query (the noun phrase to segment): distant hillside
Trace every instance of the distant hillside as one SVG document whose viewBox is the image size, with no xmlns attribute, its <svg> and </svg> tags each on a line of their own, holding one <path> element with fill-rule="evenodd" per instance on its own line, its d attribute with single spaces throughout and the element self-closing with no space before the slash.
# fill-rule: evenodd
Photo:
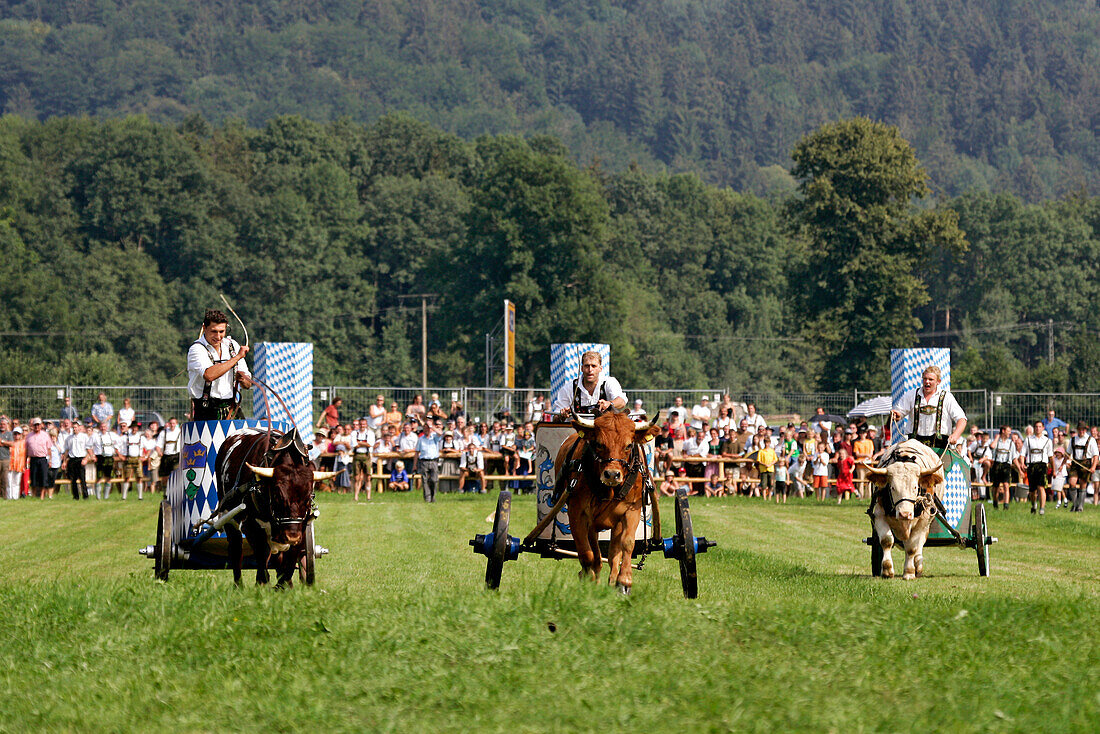
<svg viewBox="0 0 1100 734">
<path fill-rule="evenodd" d="M 27 0 L 5 4 L 0 25 L 0 110 L 30 117 L 143 113 L 158 121 L 179 121 L 194 113 L 216 122 L 236 116 L 257 127 L 282 112 L 327 121 L 343 116 L 368 123 L 399 109 L 467 138 L 486 133 L 550 134 L 563 140 L 580 160 L 620 170 L 634 160 L 644 169 L 694 170 L 712 183 L 760 192 L 788 188 L 789 150 L 801 136 L 828 121 L 861 114 L 898 125 L 930 172 L 935 186 L 951 195 L 971 190 L 1008 190 L 1031 202 L 1082 190 L 1100 194 L 1100 12 L 1093 3 L 1046 0 L 884 0 L 880 2 L 781 0 L 630 1 L 462 0 Z"/>
</svg>

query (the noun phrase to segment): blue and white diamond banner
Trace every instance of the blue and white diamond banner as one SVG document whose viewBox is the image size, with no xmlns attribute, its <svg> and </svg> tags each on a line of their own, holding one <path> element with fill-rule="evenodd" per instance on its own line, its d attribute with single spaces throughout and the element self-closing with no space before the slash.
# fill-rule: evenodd
<svg viewBox="0 0 1100 734">
<path fill-rule="evenodd" d="M 256 345 L 253 371 L 256 376 L 280 395 L 292 414 L 288 416 L 278 399 L 273 394 L 268 394 L 266 408 L 263 394 L 258 386 L 253 388 L 253 415 L 259 419 L 268 419 L 267 407 L 270 407 L 272 420 L 294 422 L 303 437 L 310 437 L 313 424 L 313 343 L 283 343 L 261 342 Z"/>
<path fill-rule="evenodd" d="M 609 344 L 591 343 L 566 343 L 551 345 L 551 400 L 557 394 L 558 390 L 568 382 L 580 376 L 581 358 L 586 351 L 594 351 L 600 353 L 602 360 L 602 374 L 606 375 L 610 374 L 610 348 Z"/>
<path fill-rule="evenodd" d="M 895 405 L 899 402 L 903 394 L 915 392 L 921 384 L 924 370 L 930 366 L 938 366 L 942 373 L 941 385 L 947 390 L 951 388 L 950 348 L 911 348 L 909 349 L 893 349 L 890 353 L 891 395 Z M 909 433 L 909 417 L 904 415 L 893 434 L 892 442 L 896 443 Z"/>
<path fill-rule="evenodd" d="M 197 535 L 199 531 L 192 528 L 201 518 L 208 518 L 216 506 L 220 497 L 214 471 L 217 454 L 222 444 L 228 436 L 247 428 L 267 428 L 267 420 L 239 420 L 185 422 L 182 426 L 182 444 L 180 462 L 177 468 L 169 475 L 166 496 L 173 509 L 173 533 L 175 542 Z M 273 430 L 286 431 L 291 427 L 288 423 L 278 422 L 273 426 Z"/>
<path fill-rule="evenodd" d="M 964 525 L 970 501 L 970 467 L 965 460 L 953 451 L 946 451 L 943 457 L 945 464 L 945 482 L 942 488 L 941 497 L 946 512 L 945 520 L 954 528 L 965 536 L 969 530 Z M 953 536 L 933 522 L 929 536 L 933 538 L 948 538 Z"/>
</svg>

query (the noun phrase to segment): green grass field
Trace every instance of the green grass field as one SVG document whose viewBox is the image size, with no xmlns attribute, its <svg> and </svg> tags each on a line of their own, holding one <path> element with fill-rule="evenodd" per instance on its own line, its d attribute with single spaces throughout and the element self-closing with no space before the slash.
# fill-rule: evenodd
<svg viewBox="0 0 1100 734">
<path fill-rule="evenodd" d="M 446 497 L 429 507 L 413 496 L 387 494 L 357 505 L 344 496 L 322 495 L 316 540 L 333 551 L 318 561 L 318 584 L 286 591 L 233 587 L 229 571 L 173 571 L 167 584 L 153 581 L 152 563 L 135 552 L 155 538 L 157 500 L 76 504 L 72 500 L 0 502 L 0 666 L 2 731 L 503 731 L 516 732 L 631 731 L 1097 731 L 1100 727 L 1100 584 L 1100 510 L 1030 516 L 1022 504 L 990 515 L 992 578 L 979 578 L 974 551 L 934 547 L 926 552 L 926 578 L 913 581 L 871 579 L 862 505 L 764 505 L 758 500 L 692 500 L 695 530 L 720 544 L 699 559 L 700 598 L 683 599 L 676 562 L 651 555 L 628 598 L 576 579 L 577 563 L 525 556 L 506 565 L 500 592 L 483 590 L 484 561 L 466 543 L 476 532 L 487 532 L 495 496 Z M 512 534 L 523 535 L 534 523 L 534 500 L 522 496 L 514 502 Z"/>
</svg>

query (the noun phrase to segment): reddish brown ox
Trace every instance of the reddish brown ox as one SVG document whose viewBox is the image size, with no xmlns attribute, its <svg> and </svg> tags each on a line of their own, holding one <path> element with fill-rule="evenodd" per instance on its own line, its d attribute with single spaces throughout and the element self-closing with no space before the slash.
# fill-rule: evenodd
<svg viewBox="0 0 1100 734">
<path fill-rule="evenodd" d="M 243 502 L 246 508 L 225 525 L 229 559 L 233 568 L 235 584 L 241 584 L 243 557 L 242 535 L 247 539 L 257 565 L 257 584 L 266 584 L 269 580 L 268 567 L 276 568 L 278 586 L 291 586 L 295 568 L 305 553 L 305 525 L 313 520 L 313 483 L 330 478 L 335 472 L 315 472 L 307 457 L 305 448 L 295 430 L 285 434 L 257 429 L 247 429 L 229 436 L 221 446 L 215 464 L 215 474 L 221 499 L 214 515 L 229 511 Z"/>
<path fill-rule="evenodd" d="M 597 580 L 602 560 L 597 540 L 599 531 L 611 529 L 608 557 L 610 568 L 609 581 L 624 593 L 629 593 L 632 583 L 632 558 L 635 536 L 646 494 L 645 487 L 649 474 L 642 445 L 660 430 L 653 424 L 637 425 L 625 414 L 607 413 L 593 420 L 577 419 L 572 423 L 577 432 L 561 445 L 555 463 L 556 474 L 566 483 L 577 480 L 568 497 L 568 513 L 571 531 L 581 566 L 580 577 Z"/>
</svg>

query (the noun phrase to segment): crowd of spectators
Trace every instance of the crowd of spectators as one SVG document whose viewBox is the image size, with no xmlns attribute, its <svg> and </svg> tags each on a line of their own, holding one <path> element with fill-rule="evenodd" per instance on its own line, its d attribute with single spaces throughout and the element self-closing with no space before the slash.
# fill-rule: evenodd
<svg viewBox="0 0 1100 734">
<path fill-rule="evenodd" d="M 679 396 L 661 412 L 661 431 L 654 441 L 656 485 L 663 495 L 672 496 L 681 486 L 693 494 L 709 496 L 741 495 L 784 503 L 791 495 L 838 502 L 869 497 L 870 486 L 861 465 L 875 462 L 890 444 L 889 426 L 880 429 L 861 420 L 842 424 L 826 420 L 822 409 L 809 419 L 771 425 L 751 404 L 734 403 L 727 394 L 715 406 L 705 394 L 690 409 Z M 446 409 L 435 392 L 426 401 L 418 394 L 405 408 L 379 394 L 364 415 L 348 420 L 340 413 L 343 402 L 338 396 L 321 412 L 314 437 L 311 458 L 338 473 L 329 488 L 371 500 L 374 460 L 382 458 L 387 489 L 409 492 L 419 479 L 430 502 L 441 485 L 443 491 L 487 492 L 486 476 L 505 476 L 517 492 L 533 491 L 534 462 L 534 425 L 550 416 L 548 401 L 540 394 L 528 401 L 522 421 L 503 411 L 491 421 L 469 420 L 461 401 L 452 400 Z M 178 420 L 140 422 L 128 398 L 117 412 L 102 392 L 83 421 L 67 397 L 57 419 L 32 418 L 27 424 L 0 415 L 0 473 L 4 498 L 54 497 L 59 479 L 67 479 L 74 499 L 109 499 L 115 486 L 124 501 L 132 488 L 142 500 L 146 491 L 163 491 L 169 473 L 178 465 L 183 434 Z M 1072 428 L 1050 411 L 1045 419 L 1017 430 L 1003 425 L 993 434 L 974 426 L 955 449 L 971 466 L 972 497 L 1007 509 L 1013 502 L 1032 501 L 1032 511 L 1044 512 L 1047 497 L 1058 507 L 1079 509 L 1087 495 L 1100 505 L 1100 428 L 1080 422 Z M 632 412 L 639 419 L 647 414 L 641 400 L 635 400 Z"/>
<path fill-rule="evenodd" d="M 109 499 L 116 484 L 122 500 L 127 499 L 132 488 L 142 500 L 146 491 L 163 491 L 169 474 L 178 464 L 183 432 L 174 417 L 163 426 L 157 421 L 139 422 L 129 399 L 125 399 L 117 414 L 105 394 L 101 393 L 84 421 L 67 397 L 57 419 L 31 418 L 26 426 L 6 415 L 0 416 L 0 475 L 3 479 L 3 493 L 6 500 L 30 496 L 46 499 L 53 499 L 60 480 L 67 480 L 74 499 Z"/>
</svg>

